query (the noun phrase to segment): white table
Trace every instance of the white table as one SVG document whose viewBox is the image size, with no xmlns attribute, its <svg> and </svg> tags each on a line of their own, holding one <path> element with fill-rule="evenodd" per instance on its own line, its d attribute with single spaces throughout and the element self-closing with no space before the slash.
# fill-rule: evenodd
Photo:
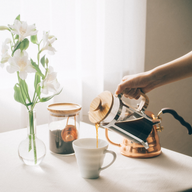
<svg viewBox="0 0 192 192">
<path fill-rule="evenodd" d="M 22 163 L 18 156 L 17 152 L 19 143 L 26 137 L 26 129 L 21 129 L 0 134 L 0 192 L 97 192 L 138 192 L 142 191 L 149 192 L 162 192 L 166 191 L 170 192 L 179 191 L 183 191 L 188 189 L 192 189 L 192 157 L 191 157 L 162 148 L 163 153 L 157 157 L 149 159 L 139 159 L 129 158 L 121 155 L 118 147 L 109 145 L 109 148 L 117 153 L 117 158 L 114 164 L 107 169 L 101 172 L 100 178 L 94 180 L 88 179 L 83 179 L 80 175 L 76 161 L 75 155 L 69 156 L 56 155 L 50 152 L 49 148 L 48 125 L 42 125 L 37 127 L 37 136 L 44 141 L 47 147 L 47 153 L 41 165 L 37 166 L 27 166 Z M 94 126 L 85 123 L 81 123 L 81 137 L 95 137 L 95 130 Z M 110 131 L 110 138 L 118 140 L 122 138 Z M 99 138 L 105 138 L 103 129 L 99 129 Z M 109 153 L 104 164 L 111 160 Z"/>
</svg>

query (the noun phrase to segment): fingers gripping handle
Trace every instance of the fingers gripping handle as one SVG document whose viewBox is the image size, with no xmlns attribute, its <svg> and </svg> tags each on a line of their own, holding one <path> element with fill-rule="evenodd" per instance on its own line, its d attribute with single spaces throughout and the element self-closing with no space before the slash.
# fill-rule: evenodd
<svg viewBox="0 0 192 192">
<path fill-rule="evenodd" d="M 104 153 L 109 153 L 113 155 L 113 159 L 112 160 L 109 164 L 99 169 L 102 170 L 103 170 L 107 168 L 111 165 L 113 164 L 116 159 L 116 153 L 110 150 L 105 150 Z"/>
<path fill-rule="evenodd" d="M 144 110 L 148 107 L 149 103 L 149 99 L 147 95 L 142 92 L 142 91 L 141 89 L 140 94 L 141 101 L 137 109 L 139 111 Z M 122 93 L 118 95 L 118 98 L 121 99 L 123 95 L 123 93 Z"/>
<path fill-rule="evenodd" d="M 144 110 L 148 107 L 149 103 L 149 97 L 148 99 L 147 95 L 145 95 L 141 90 L 140 93 L 141 101 L 137 110 L 139 111 Z"/>
<path fill-rule="evenodd" d="M 184 126 L 188 129 L 188 134 L 191 135 L 192 133 L 192 129 L 191 125 L 187 122 L 179 115 L 177 113 L 175 110 L 168 108 L 163 108 L 161 111 L 163 114 L 168 113 L 172 114 L 175 119 L 176 119 Z"/>
</svg>

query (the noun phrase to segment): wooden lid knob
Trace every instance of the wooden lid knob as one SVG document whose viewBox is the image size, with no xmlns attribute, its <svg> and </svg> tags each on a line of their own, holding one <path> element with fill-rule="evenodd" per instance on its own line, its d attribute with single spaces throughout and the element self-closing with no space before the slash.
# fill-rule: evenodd
<svg viewBox="0 0 192 192">
<path fill-rule="evenodd" d="M 101 110 L 102 106 L 102 100 L 98 97 L 97 97 L 91 102 L 90 109 L 90 110 L 94 111 L 99 110 Z"/>
<path fill-rule="evenodd" d="M 112 93 L 108 91 L 105 91 L 100 94 L 94 99 L 93 100 L 90 105 L 89 116 L 89 120 L 93 123 L 99 123 L 106 118 L 108 114 L 109 114 L 113 104 L 113 97 Z"/>
</svg>

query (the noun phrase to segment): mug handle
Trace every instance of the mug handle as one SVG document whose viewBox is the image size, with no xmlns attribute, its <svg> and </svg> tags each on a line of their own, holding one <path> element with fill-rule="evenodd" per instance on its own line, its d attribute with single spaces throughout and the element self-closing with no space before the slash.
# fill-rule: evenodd
<svg viewBox="0 0 192 192">
<path fill-rule="evenodd" d="M 105 149 L 104 154 L 109 153 L 113 155 L 113 159 L 112 159 L 111 163 L 110 163 L 107 165 L 103 167 L 102 167 L 99 169 L 100 171 L 105 169 L 109 167 L 109 166 L 113 164 L 116 159 L 116 153 L 110 150 L 106 150 Z"/>
</svg>

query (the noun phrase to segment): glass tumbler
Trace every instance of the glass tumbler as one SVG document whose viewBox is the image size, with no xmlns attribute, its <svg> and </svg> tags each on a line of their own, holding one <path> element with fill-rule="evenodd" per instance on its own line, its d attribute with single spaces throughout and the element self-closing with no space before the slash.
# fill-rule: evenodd
<svg viewBox="0 0 192 192">
<path fill-rule="evenodd" d="M 72 146 L 72 142 L 77 139 L 78 139 L 79 135 L 80 123 L 80 114 L 81 106 L 77 104 L 71 103 L 56 103 L 48 106 L 49 116 L 49 148 L 51 152 L 58 154 L 66 155 L 70 155 L 74 154 L 74 151 Z"/>
</svg>

